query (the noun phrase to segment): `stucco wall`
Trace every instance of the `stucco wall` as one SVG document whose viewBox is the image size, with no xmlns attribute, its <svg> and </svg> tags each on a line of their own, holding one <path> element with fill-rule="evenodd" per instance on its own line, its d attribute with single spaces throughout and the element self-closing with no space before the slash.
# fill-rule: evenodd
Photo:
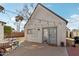
<svg viewBox="0 0 79 59">
<path fill-rule="evenodd" d="M 45 9 L 39 5 L 33 14 L 31 18 L 25 27 L 25 36 L 26 40 L 34 42 L 38 42 L 41 43 L 42 41 L 42 28 L 47 27 L 57 27 L 57 45 L 60 45 L 60 43 L 62 40 L 65 44 L 66 46 L 66 25 L 65 21 L 62 20 L 58 17 Z M 33 29 L 33 34 L 27 34 L 27 29 Z M 41 29 L 39 31 L 36 29 Z"/>
<path fill-rule="evenodd" d="M 1 22 L 0 25 L 0 40 L 3 40 L 4 38 L 4 24 L 3 26 Z"/>
</svg>

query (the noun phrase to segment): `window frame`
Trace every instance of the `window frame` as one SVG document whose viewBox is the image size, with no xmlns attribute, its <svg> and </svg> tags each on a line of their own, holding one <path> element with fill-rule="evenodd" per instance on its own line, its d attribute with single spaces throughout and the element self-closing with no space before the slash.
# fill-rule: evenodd
<svg viewBox="0 0 79 59">
<path fill-rule="evenodd" d="M 32 34 L 32 29 L 27 29 L 27 34 Z"/>
</svg>

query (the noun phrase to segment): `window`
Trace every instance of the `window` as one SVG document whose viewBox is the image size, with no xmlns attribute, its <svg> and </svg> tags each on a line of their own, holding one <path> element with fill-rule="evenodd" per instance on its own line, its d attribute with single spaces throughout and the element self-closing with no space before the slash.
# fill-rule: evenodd
<svg viewBox="0 0 79 59">
<path fill-rule="evenodd" d="M 27 34 L 32 34 L 32 29 L 28 29 L 27 32 Z"/>
</svg>

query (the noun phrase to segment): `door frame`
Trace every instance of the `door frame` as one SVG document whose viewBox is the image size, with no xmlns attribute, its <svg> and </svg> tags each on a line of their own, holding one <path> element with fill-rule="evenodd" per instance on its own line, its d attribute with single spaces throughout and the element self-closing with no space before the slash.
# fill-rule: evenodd
<svg viewBox="0 0 79 59">
<path fill-rule="evenodd" d="M 57 45 L 57 27 L 43 27 L 42 30 L 42 43 L 43 43 L 43 39 L 44 31 L 43 30 L 46 29 L 52 28 L 56 28 L 56 47 Z M 49 40 L 50 42 L 50 37 Z M 52 43 L 51 45 L 53 45 Z M 49 33 L 49 30 L 48 31 Z M 49 35 L 49 34 L 48 33 L 48 35 Z"/>
</svg>

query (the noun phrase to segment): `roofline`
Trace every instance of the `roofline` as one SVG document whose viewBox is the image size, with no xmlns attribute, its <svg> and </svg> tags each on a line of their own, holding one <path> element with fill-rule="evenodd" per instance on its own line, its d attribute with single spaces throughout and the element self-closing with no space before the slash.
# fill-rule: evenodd
<svg viewBox="0 0 79 59">
<path fill-rule="evenodd" d="M 52 13 L 60 18 L 66 22 L 67 25 L 68 21 L 64 19 L 64 18 L 60 16 L 56 13 L 52 11 L 40 3 L 38 3 L 33 12 L 29 18 L 27 22 L 24 26 L 24 29 L 29 20 L 32 16 L 38 5 L 40 5 Z"/>
<path fill-rule="evenodd" d="M 1 23 L 6 24 L 6 22 L 0 21 Z"/>
<path fill-rule="evenodd" d="M 66 24 L 69 22 L 62 17 L 56 13 L 46 7 L 40 3 L 37 3 L 42 6 L 46 9 L 50 11 L 50 12 L 54 14 L 66 22 Z"/>
<path fill-rule="evenodd" d="M 28 22 L 24 25 L 24 29 L 26 25 L 29 21 L 29 20 L 32 16 L 36 9 L 39 4 L 40 3 L 38 3 L 35 8 L 31 15 L 27 21 Z"/>
</svg>

